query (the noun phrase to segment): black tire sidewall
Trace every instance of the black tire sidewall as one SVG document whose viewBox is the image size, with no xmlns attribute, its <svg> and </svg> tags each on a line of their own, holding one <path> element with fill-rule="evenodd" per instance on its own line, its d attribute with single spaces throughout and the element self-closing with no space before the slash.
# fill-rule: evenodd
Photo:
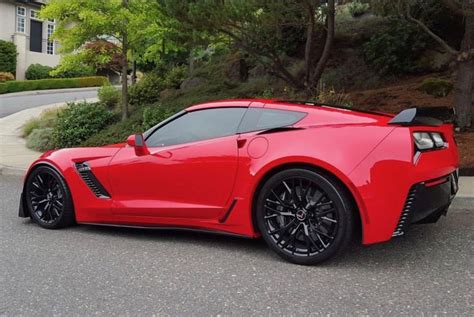
<svg viewBox="0 0 474 317">
<path fill-rule="evenodd" d="M 274 175 L 267 180 L 260 191 L 257 199 L 256 210 L 256 218 L 259 231 L 266 242 L 279 256 L 293 263 L 305 265 L 311 265 L 322 262 L 334 256 L 346 247 L 352 235 L 354 221 L 349 198 L 344 190 L 335 180 L 328 176 L 309 169 L 296 168 L 285 170 Z M 270 190 L 282 181 L 290 177 L 303 177 L 309 179 L 317 184 L 328 195 L 335 205 L 339 213 L 338 228 L 336 235 L 330 246 L 322 252 L 316 254 L 311 256 L 295 256 L 287 253 L 277 246 L 268 233 L 264 220 L 265 211 L 264 209 L 265 199 L 268 195 Z"/>
<path fill-rule="evenodd" d="M 31 219 L 37 224 L 44 228 L 51 229 L 56 229 L 72 225 L 75 221 L 74 211 L 72 202 L 72 198 L 68 187 L 64 179 L 60 173 L 53 168 L 45 165 L 43 165 L 34 169 L 28 176 L 25 183 L 25 200 Z M 43 173 L 47 173 L 53 176 L 58 182 L 61 188 L 62 193 L 64 198 L 63 205 L 64 203 L 64 208 L 60 216 L 54 222 L 50 223 L 45 223 L 39 219 L 33 210 L 31 202 L 31 198 L 29 192 L 31 185 L 32 180 L 39 174 Z"/>
</svg>

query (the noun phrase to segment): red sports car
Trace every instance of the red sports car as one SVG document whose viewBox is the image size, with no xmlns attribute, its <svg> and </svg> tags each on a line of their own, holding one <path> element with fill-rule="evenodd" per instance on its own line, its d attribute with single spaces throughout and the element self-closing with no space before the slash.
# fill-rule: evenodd
<svg viewBox="0 0 474 317">
<path fill-rule="evenodd" d="M 382 242 L 405 233 L 410 224 L 434 222 L 446 212 L 457 190 L 458 172 L 458 155 L 448 108 L 416 108 L 405 110 L 396 115 L 360 111 L 308 102 L 268 100 L 227 100 L 193 106 L 167 119 L 144 133 L 130 136 L 124 144 L 92 148 L 71 148 L 47 152 L 32 164 L 26 176 L 19 211 L 20 217 L 30 217 L 42 227 L 52 229 L 69 226 L 75 223 L 141 227 L 180 228 L 218 232 L 253 238 L 262 237 L 275 252 L 286 260 L 300 264 L 313 264 L 328 259 L 344 248 L 356 232 L 361 232 L 362 244 Z"/>
</svg>

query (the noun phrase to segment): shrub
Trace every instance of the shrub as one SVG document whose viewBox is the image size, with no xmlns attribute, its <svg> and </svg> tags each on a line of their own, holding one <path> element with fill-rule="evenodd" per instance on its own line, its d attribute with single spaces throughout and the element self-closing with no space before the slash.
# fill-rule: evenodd
<svg viewBox="0 0 474 317">
<path fill-rule="evenodd" d="M 369 9 L 369 4 L 367 3 L 361 3 L 360 1 L 356 0 L 354 1 L 353 1 L 347 5 L 348 12 L 350 13 L 352 17 L 358 17 L 366 13 Z"/>
<path fill-rule="evenodd" d="M 160 97 L 160 92 L 164 89 L 164 85 L 163 81 L 161 77 L 155 73 L 150 73 L 142 77 L 144 78 L 134 85 L 130 87 L 129 92 L 129 100 L 131 104 L 136 105 L 147 105 L 152 104 L 158 101 Z"/>
<path fill-rule="evenodd" d="M 114 115 L 102 105 L 98 103 L 90 103 L 83 102 L 79 103 L 72 103 L 59 114 L 57 122 L 53 132 L 54 142 L 57 147 L 71 147 L 76 146 L 91 136 L 99 131 L 112 122 Z"/>
<path fill-rule="evenodd" d="M 3 94 L 8 92 L 7 85 L 3 83 L 0 83 L 0 94 Z"/>
<path fill-rule="evenodd" d="M 142 125 L 142 109 L 138 109 L 131 113 L 130 117 L 125 120 L 114 123 L 106 127 L 93 135 L 85 141 L 81 143 L 81 146 L 100 146 L 108 144 L 121 143 L 125 142 L 127 137 L 132 134 L 141 133 L 143 132 Z"/>
<path fill-rule="evenodd" d="M 422 52 L 429 46 L 429 37 L 417 27 L 412 25 L 407 22 L 399 21 L 394 21 L 386 31 L 382 31 L 378 34 L 372 37 L 363 47 L 363 54 L 366 61 L 382 73 L 389 74 L 397 74 L 412 73 L 418 70 L 416 64 L 417 60 Z"/>
<path fill-rule="evenodd" d="M 114 109 L 117 105 L 120 99 L 120 92 L 113 86 L 109 84 L 110 85 L 105 85 L 101 87 L 98 91 L 98 97 L 100 102 L 110 109 Z"/>
<path fill-rule="evenodd" d="M 0 88 L 0 94 L 3 93 L 18 92 L 22 91 L 35 90 L 54 89 L 69 88 L 92 87 L 101 86 L 109 82 L 106 77 L 98 76 L 93 77 L 74 78 L 56 79 L 51 78 L 49 79 L 34 80 L 16 81 L 11 81 L 5 82 L 3 87 Z"/>
<path fill-rule="evenodd" d="M 419 90 L 436 97 L 446 97 L 453 89 L 453 85 L 450 81 L 438 78 L 428 78 L 424 80 L 423 81 L 418 88 Z"/>
<path fill-rule="evenodd" d="M 12 73 L 8 72 L 0 72 L 0 82 L 11 81 L 9 80 L 14 80 L 14 75 Z"/>
<path fill-rule="evenodd" d="M 54 78 L 69 78 L 88 77 L 96 75 L 96 71 L 94 67 L 82 64 L 75 64 L 74 67 L 66 68 L 59 68 L 57 67 L 51 71 Z"/>
<path fill-rule="evenodd" d="M 37 117 L 31 119 L 25 123 L 22 129 L 22 137 L 26 137 L 31 134 L 33 130 L 38 129 L 49 128 L 53 128 L 55 127 L 58 115 L 62 110 L 62 108 L 55 108 L 53 109 L 45 110 Z"/>
<path fill-rule="evenodd" d="M 54 68 L 45 65 L 37 64 L 31 64 L 27 69 L 25 75 L 25 76 L 27 80 L 34 80 L 50 78 L 52 77 L 48 73 Z"/>
<path fill-rule="evenodd" d="M 0 40 L 0 72 L 4 72 L 15 73 L 16 71 L 17 57 L 17 53 L 16 46 L 14 43 L 6 41 Z"/>
<path fill-rule="evenodd" d="M 353 105 L 351 100 L 350 99 L 349 95 L 342 92 L 335 91 L 334 89 L 330 89 L 326 90 L 322 90 L 318 95 L 316 98 L 319 102 L 326 104 L 333 105 L 339 105 L 351 107 Z"/>
<path fill-rule="evenodd" d="M 159 105 L 155 105 L 155 106 L 146 107 L 143 112 L 143 130 L 147 130 L 172 115 L 172 112 L 163 108 L 163 107 Z"/>
<path fill-rule="evenodd" d="M 56 148 L 53 139 L 53 134 L 54 128 L 37 128 L 32 131 L 29 135 L 26 140 L 26 146 L 31 149 L 41 152 L 44 152 Z"/>
<path fill-rule="evenodd" d="M 186 77 L 187 73 L 187 66 L 183 65 L 181 66 L 176 66 L 171 68 L 166 74 L 164 78 L 163 83 L 165 88 L 173 88 L 178 89 Z"/>
</svg>

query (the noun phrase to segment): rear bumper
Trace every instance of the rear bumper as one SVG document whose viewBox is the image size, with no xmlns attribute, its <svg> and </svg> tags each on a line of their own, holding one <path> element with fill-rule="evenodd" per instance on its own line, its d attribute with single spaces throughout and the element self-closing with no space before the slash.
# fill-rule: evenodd
<svg viewBox="0 0 474 317">
<path fill-rule="evenodd" d="M 409 192 L 397 226 L 392 236 L 400 236 L 405 234 L 411 224 L 418 223 L 435 223 L 441 216 L 446 214 L 449 207 L 458 190 L 458 173 L 457 169 L 454 173 L 435 179 L 418 183 L 412 186 Z"/>
</svg>

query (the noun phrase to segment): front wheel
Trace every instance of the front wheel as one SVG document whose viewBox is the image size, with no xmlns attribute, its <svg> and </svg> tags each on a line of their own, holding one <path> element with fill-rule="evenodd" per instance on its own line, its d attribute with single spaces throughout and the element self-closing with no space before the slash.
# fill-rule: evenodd
<svg viewBox="0 0 474 317">
<path fill-rule="evenodd" d="M 31 172 L 26 181 L 25 186 L 25 195 L 26 203 L 31 219 L 40 226 L 49 229 L 55 229 L 72 225 L 75 221 L 73 206 L 70 191 L 62 176 L 54 169 L 48 166 L 39 166 Z"/>
<path fill-rule="evenodd" d="M 269 178 L 262 187 L 257 201 L 256 218 L 259 229 L 265 241 L 279 256 L 293 263 L 308 265 L 319 263 L 330 258 L 347 246 L 353 231 L 354 220 L 351 201 L 345 189 L 336 181 L 327 175 L 306 169 L 295 168 L 282 171 Z"/>
</svg>

